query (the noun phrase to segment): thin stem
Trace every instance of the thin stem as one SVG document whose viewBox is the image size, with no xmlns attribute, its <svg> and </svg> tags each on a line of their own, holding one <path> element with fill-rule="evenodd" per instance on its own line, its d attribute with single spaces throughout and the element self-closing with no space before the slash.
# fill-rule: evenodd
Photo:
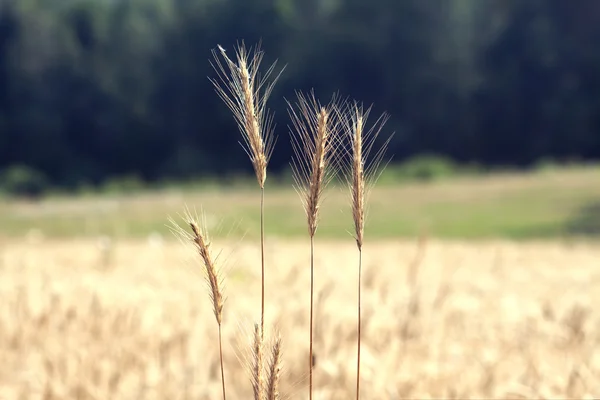
<svg viewBox="0 0 600 400">
<path fill-rule="evenodd" d="M 310 244 L 311 249 L 310 252 L 310 293 L 310 333 L 309 356 L 309 399 L 312 400 L 313 384 L 313 305 L 314 283 L 314 235 L 311 235 Z"/>
<path fill-rule="evenodd" d="M 222 342 L 222 337 L 221 326 L 220 323 L 218 327 L 219 343 L 220 364 L 221 371 L 222 383 L 223 400 L 226 400 L 225 377 L 224 379 L 224 363 L 223 359 Z"/>
<path fill-rule="evenodd" d="M 261 242 L 261 339 L 264 339 L 264 324 L 265 302 L 265 260 L 264 237 L 264 187 L 261 187 L 260 213 L 260 220 Z"/>
<path fill-rule="evenodd" d="M 357 352 L 357 369 L 356 392 L 356 399 L 359 400 L 360 396 L 360 371 L 361 349 L 361 290 L 362 268 L 362 249 L 363 248 L 359 247 L 358 275 L 358 330 L 357 339 L 358 343 Z"/>
</svg>

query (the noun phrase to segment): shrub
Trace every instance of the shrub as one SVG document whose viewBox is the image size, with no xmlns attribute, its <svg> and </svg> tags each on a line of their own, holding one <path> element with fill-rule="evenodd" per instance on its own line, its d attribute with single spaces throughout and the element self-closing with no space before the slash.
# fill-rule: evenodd
<svg viewBox="0 0 600 400">
<path fill-rule="evenodd" d="M 137 193 L 145 187 L 144 182 L 140 178 L 135 175 L 128 175 L 118 178 L 110 179 L 103 184 L 101 190 L 102 192 L 110 194 L 126 194 Z"/>
<path fill-rule="evenodd" d="M 18 165 L 7 168 L 0 176 L 0 187 L 4 193 L 10 196 L 34 199 L 41 197 L 48 189 L 48 182 L 46 177 L 40 172 L 32 168 L 25 166 Z"/>
<path fill-rule="evenodd" d="M 398 174 L 401 179 L 410 179 L 422 181 L 432 181 L 450 177 L 458 173 L 458 168 L 454 162 L 448 158 L 434 154 L 424 154 L 410 158 L 398 167 Z"/>
</svg>

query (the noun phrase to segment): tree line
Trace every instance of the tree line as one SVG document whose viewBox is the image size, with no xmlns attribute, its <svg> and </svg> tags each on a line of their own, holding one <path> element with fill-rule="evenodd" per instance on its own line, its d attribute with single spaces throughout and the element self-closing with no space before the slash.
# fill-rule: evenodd
<svg viewBox="0 0 600 400">
<path fill-rule="evenodd" d="M 240 39 L 250 46 L 260 41 L 265 52 L 264 68 L 277 59 L 279 67 L 286 66 L 268 105 L 275 111 L 277 146 L 270 166 L 274 172 L 287 168 L 291 153 L 288 137 L 288 118 L 284 99 L 293 99 L 295 90 L 313 90 L 325 102 L 336 92 L 374 105 L 373 115 L 386 111 L 391 115 L 386 131 L 396 133 L 389 147 L 396 161 L 422 153 L 445 155 L 459 162 L 523 166 L 545 157 L 557 159 L 600 159 L 600 2 L 594 0 L 111 0 L 0 0 L 0 169 L 22 164 L 42 173 L 51 183 L 66 187 L 99 182 L 111 177 L 133 174 L 149 180 L 199 176 L 248 171 L 249 166 L 238 143 L 240 139 L 233 117 L 217 96 L 208 78 L 216 76 L 209 62 L 218 43 L 231 51 Z"/>
</svg>

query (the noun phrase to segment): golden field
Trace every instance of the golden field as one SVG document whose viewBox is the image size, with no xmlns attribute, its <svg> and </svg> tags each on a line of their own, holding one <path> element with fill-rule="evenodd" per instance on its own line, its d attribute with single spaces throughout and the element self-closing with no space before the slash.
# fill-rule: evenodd
<svg viewBox="0 0 600 400">
<path fill-rule="evenodd" d="M 472 242 L 424 240 L 367 242 L 364 252 L 362 379 L 362 399 L 439 398 L 598 398 L 600 394 L 600 313 L 593 305 L 600 303 L 600 245 L 589 242 Z M 5 239 L 0 245 L 0 399 L 124 399 L 217 399 L 221 397 L 216 325 L 202 270 L 190 247 L 175 241 L 146 241 L 46 240 L 33 236 L 28 239 Z M 315 399 L 348 399 L 354 397 L 356 357 L 356 249 L 352 240 L 316 243 Z M 281 394 L 284 399 L 307 399 L 309 277 L 307 240 L 282 240 L 267 237 L 266 324 L 282 332 L 284 356 Z M 252 324 L 260 318 L 260 251 L 253 241 L 244 239 L 236 241 L 215 240 L 213 250 L 224 249 L 221 257 L 226 297 L 223 325 L 227 394 L 230 399 L 252 399 L 251 385 L 244 363 L 251 338 Z"/>
</svg>

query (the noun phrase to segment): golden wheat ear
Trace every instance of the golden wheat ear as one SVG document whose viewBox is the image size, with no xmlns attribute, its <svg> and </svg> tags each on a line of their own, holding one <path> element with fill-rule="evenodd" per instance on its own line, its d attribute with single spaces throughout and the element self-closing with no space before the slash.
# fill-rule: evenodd
<svg viewBox="0 0 600 400">
<path fill-rule="evenodd" d="M 393 133 L 382 143 L 377 151 L 373 154 L 373 149 L 385 124 L 389 119 L 389 114 L 383 113 L 367 130 L 367 125 L 372 106 L 366 109 L 363 105 L 355 101 L 351 102 L 346 101 L 336 108 L 336 112 L 341 123 L 343 135 L 341 135 L 336 154 L 335 161 L 336 168 L 341 172 L 342 178 L 346 183 L 350 190 L 352 212 L 355 228 L 355 237 L 358 247 L 362 248 L 366 216 L 368 209 L 368 201 L 373 187 L 390 160 L 384 161 L 385 153 L 394 134 Z"/>
<path fill-rule="evenodd" d="M 222 330 L 223 308 L 225 299 L 222 293 L 223 280 L 220 276 L 217 266 L 217 261 L 220 254 L 214 255 L 211 250 L 205 215 L 202 212 L 202 219 L 192 215 L 187 209 L 184 219 L 191 231 L 191 233 L 181 227 L 170 217 L 171 228 L 175 235 L 185 242 L 193 244 L 197 252 L 204 267 L 209 296 L 213 306 L 213 310 L 218 327 L 219 352 L 222 384 L 222 394 L 223 400 L 226 400 L 226 395 L 224 371 L 224 363 L 222 347 Z"/>
<path fill-rule="evenodd" d="M 285 68 L 285 66 L 274 76 L 277 60 L 261 76 L 259 69 L 265 53 L 260 48 L 260 43 L 254 48 L 246 49 L 243 41 L 235 47 L 235 62 L 228 57 L 224 48 L 219 45 L 218 50 L 212 50 L 214 61 L 210 64 L 218 75 L 217 79 L 208 78 L 213 84 L 217 93 L 233 114 L 243 138 L 243 146 L 251 161 L 260 187 L 264 188 L 267 173 L 266 169 L 274 147 L 274 132 L 273 115 L 267 108 L 267 102 L 278 79 Z"/>
<path fill-rule="evenodd" d="M 275 337 L 271 350 L 271 356 L 268 368 L 266 395 L 266 400 L 279 400 L 280 398 L 279 384 L 282 367 L 282 341 L 281 337 L 278 333 Z"/>
<path fill-rule="evenodd" d="M 314 236 L 318 226 L 319 210 L 323 191 L 335 175 L 334 162 L 338 145 L 338 132 L 340 128 L 340 121 L 335 110 L 337 106 L 338 98 L 335 94 L 329 104 L 323 105 L 316 99 L 313 91 L 308 95 L 297 92 L 297 101 L 294 105 L 287 100 L 289 116 L 292 122 L 291 135 L 291 143 L 294 156 L 291 163 L 294 186 L 301 199 L 306 216 L 310 235 Z"/>
<path fill-rule="evenodd" d="M 251 371 L 254 400 L 263 400 L 265 396 L 264 365 L 264 357 L 263 353 L 264 347 L 264 332 L 261 332 L 260 324 L 255 324 L 254 331 L 252 349 L 252 358 Z"/>
</svg>

